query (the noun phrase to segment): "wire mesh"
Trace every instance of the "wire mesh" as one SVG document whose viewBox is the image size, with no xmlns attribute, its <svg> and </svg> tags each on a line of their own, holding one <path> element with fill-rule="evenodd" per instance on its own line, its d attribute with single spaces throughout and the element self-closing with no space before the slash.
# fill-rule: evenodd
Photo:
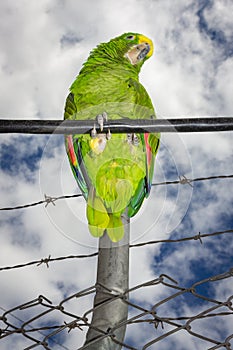
<svg viewBox="0 0 233 350">
<path fill-rule="evenodd" d="M 101 339 L 110 337 L 115 344 L 119 344 L 126 349 L 138 350 L 139 348 L 131 345 L 126 339 L 124 342 L 119 341 L 115 334 L 119 328 L 124 327 L 126 322 L 127 327 L 134 327 L 138 324 L 145 324 L 150 327 L 151 340 L 145 343 L 140 349 L 153 348 L 153 345 L 173 335 L 182 331 L 203 341 L 203 348 L 211 350 L 216 349 L 232 349 L 231 342 L 233 337 L 232 333 L 221 339 L 208 336 L 208 328 L 196 328 L 196 323 L 200 322 L 205 319 L 209 320 L 209 329 L 213 324 L 214 320 L 221 317 L 233 317 L 233 312 L 232 301 L 233 295 L 231 295 L 225 300 L 220 300 L 202 295 L 198 291 L 198 287 L 209 283 L 220 282 L 233 277 L 233 267 L 229 271 L 200 280 L 187 287 L 180 285 L 171 277 L 167 275 L 161 275 L 157 278 L 129 289 L 125 292 L 112 294 L 106 287 L 105 292 L 108 299 L 97 307 L 99 308 L 104 307 L 106 303 L 112 303 L 119 298 L 130 307 L 131 311 L 127 321 L 123 322 L 115 327 L 106 331 L 94 327 L 98 335 L 92 342 L 93 344 Z M 77 335 L 85 329 L 92 327 L 89 320 L 91 315 L 94 311 L 95 307 L 89 309 L 83 314 L 78 315 L 71 312 L 68 304 L 72 301 L 77 302 L 82 302 L 82 298 L 88 295 L 94 295 L 99 285 L 93 285 L 66 298 L 61 300 L 59 304 L 55 304 L 44 295 L 40 295 L 36 298 L 25 303 L 4 311 L 0 317 L 0 339 L 13 336 L 16 340 L 20 335 L 28 340 L 28 345 L 25 350 L 37 348 L 52 349 L 54 345 L 59 345 L 56 339 L 59 333 L 65 333 L 65 336 L 69 336 L 69 333 L 73 332 Z M 178 307 L 181 302 L 180 297 L 188 294 L 196 299 L 196 302 L 202 302 L 201 311 L 188 315 L 184 312 L 175 317 L 171 314 L 164 314 L 163 309 L 163 305 L 173 301 Z M 146 288 L 153 287 L 155 294 L 158 287 L 163 285 L 165 292 L 168 296 L 156 303 L 147 307 L 141 306 L 130 297 L 135 290 L 142 290 Z M 62 321 L 58 322 L 52 322 L 56 313 L 60 314 Z M 86 348 L 86 346 L 81 346 L 80 350 Z M 61 344 L 61 348 L 68 349 Z M 28 310 L 30 310 L 30 318 L 28 315 Z"/>
</svg>

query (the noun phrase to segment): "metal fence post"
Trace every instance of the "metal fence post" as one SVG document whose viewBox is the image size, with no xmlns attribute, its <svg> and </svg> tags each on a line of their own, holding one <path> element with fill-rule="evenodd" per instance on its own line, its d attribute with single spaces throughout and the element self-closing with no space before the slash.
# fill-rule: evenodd
<svg viewBox="0 0 233 350">
<path fill-rule="evenodd" d="M 128 305 L 124 302 L 122 298 L 116 298 L 117 295 L 125 292 L 128 288 L 129 262 L 129 219 L 126 213 L 123 216 L 123 220 L 125 231 L 123 242 L 115 243 L 111 242 L 106 233 L 100 238 L 99 243 L 98 268 L 97 273 L 97 280 L 96 284 L 97 288 L 94 300 L 94 309 L 92 317 L 91 325 L 87 333 L 86 340 L 83 349 L 102 350 L 117 350 L 121 349 L 121 345 L 117 344 L 112 338 L 113 337 L 118 341 L 123 342 L 125 334 L 126 326 L 124 323 L 127 319 L 128 313 Z M 119 325 L 123 322 L 123 326 Z M 105 335 L 107 331 L 109 335 Z"/>
</svg>

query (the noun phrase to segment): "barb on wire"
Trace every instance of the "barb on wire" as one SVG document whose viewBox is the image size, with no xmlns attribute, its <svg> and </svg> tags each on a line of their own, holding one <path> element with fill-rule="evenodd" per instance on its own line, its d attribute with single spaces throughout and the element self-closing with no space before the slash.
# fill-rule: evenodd
<svg viewBox="0 0 233 350">
<path fill-rule="evenodd" d="M 40 201 L 28 204 L 15 206 L 13 207 L 4 207 L 0 208 L 0 211 L 7 211 L 21 209 L 32 207 L 43 204 L 45 204 L 45 208 L 46 207 L 51 203 L 55 206 L 55 202 L 58 200 L 74 198 L 82 197 L 82 194 L 65 195 L 56 197 L 49 196 L 45 194 L 44 195 L 45 200 L 40 200 Z M 191 179 L 187 178 L 185 175 L 179 176 L 179 180 L 169 181 L 154 183 L 151 185 L 154 186 L 168 185 L 175 184 L 183 184 L 181 185 L 187 184 L 191 186 L 192 181 L 193 182 L 210 180 L 219 179 L 231 179 L 233 178 L 233 174 L 228 174 L 230 175 L 219 175 L 206 177 L 202 177 Z"/>
<path fill-rule="evenodd" d="M 59 199 L 55 197 L 56 198 L 48 196 L 45 194 L 44 195 L 45 199 L 44 202 L 46 203 L 45 206 L 46 208 L 50 203 L 54 204 L 52 205 L 55 206 L 55 201 Z"/>
<path fill-rule="evenodd" d="M 36 265 L 39 266 L 44 263 L 44 265 L 45 263 L 48 269 L 49 267 L 49 263 L 51 260 L 51 255 L 49 255 L 48 258 L 42 258 L 38 264 Z"/>
</svg>

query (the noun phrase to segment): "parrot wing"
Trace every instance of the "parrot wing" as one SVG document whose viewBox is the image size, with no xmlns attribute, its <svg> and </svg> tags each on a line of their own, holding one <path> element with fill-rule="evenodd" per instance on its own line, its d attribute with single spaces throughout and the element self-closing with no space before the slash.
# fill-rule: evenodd
<svg viewBox="0 0 233 350">
<path fill-rule="evenodd" d="M 153 178 L 154 170 L 155 156 L 158 150 L 160 139 L 160 135 L 157 133 L 146 133 L 144 134 L 140 134 L 141 141 L 144 146 L 145 153 L 146 175 L 143 181 L 138 183 L 138 189 L 134 197 L 131 202 L 131 210 L 129 210 L 130 216 L 135 215 L 139 209 L 143 201 L 145 196 L 148 197 L 149 195 Z M 130 78 L 129 83 L 130 88 L 134 91 L 135 102 L 138 107 L 136 109 L 136 114 L 135 118 L 141 118 L 139 119 L 148 118 L 156 118 L 153 105 L 149 96 L 144 86 L 134 79 Z"/>
<path fill-rule="evenodd" d="M 80 138 L 75 135 L 66 135 L 65 138 L 66 149 L 73 174 L 80 188 L 85 199 L 87 200 L 90 181 L 85 168 L 82 161 L 82 154 L 81 149 Z M 77 111 L 74 101 L 74 96 L 71 92 L 66 99 L 65 110 L 65 119 L 74 119 Z"/>
<path fill-rule="evenodd" d="M 77 108 L 74 101 L 74 95 L 72 92 L 67 96 L 64 111 L 64 119 L 75 119 L 75 115 L 77 112 Z"/>
</svg>

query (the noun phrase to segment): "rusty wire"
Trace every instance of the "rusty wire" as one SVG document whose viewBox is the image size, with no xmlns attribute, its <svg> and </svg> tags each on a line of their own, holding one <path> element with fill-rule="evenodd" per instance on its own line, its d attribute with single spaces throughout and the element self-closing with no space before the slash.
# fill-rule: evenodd
<svg viewBox="0 0 233 350">
<path fill-rule="evenodd" d="M 196 338 L 202 341 L 206 349 L 212 350 L 217 349 L 232 349 L 231 344 L 232 334 L 230 334 L 224 339 L 216 339 L 206 335 L 207 329 L 202 329 L 202 331 L 196 331 L 192 324 L 207 319 L 213 320 L 222 316 L 227 317 L 232 317 L 233 313 L 232 301 L 233 295 L 229 295 L 226 300 L 219 300 L 203 295 L 198 292 L 197 288 L 208 283 L 220 282 L 233 277 L 233 267 L 231 269 L 221 274 L 215 275 L 194 283 L 188 287 L 181 286 L 171 277 L 167 275 L 161 275 L 157 278 L 146 282 L 129 289 L 124 293 L 111 293 L 106 288 L 106 293 L 109 297 L 107 301 L 97 307 L 102 307 L 106 303 L 112 303 L 116 298 L 120 298 L 134 310 L 134 315 L 129 315 L 128 320 L 126 322 L 127 326 L 134 327 L 138 324 L 146 324 L 150 327 L 150 331 L 153 338 L 144 344 L 140 349 L 144 350 L 150 348 L 156 343 L 169 337 L 171 335 L 183 331 Z M 50 349 L 55 345 L 62 349 L 70 349 L 56 340 L 56 336 L 63 332 L 67 337 L 70 332 L 76 332 L 77 337 L 85 328 L 92 327 L 89 321 L 91 314 L 95 311 L 92 307 L 88 311 L 81 315 L 74 314 L 68 310 L 68 302 L 78 300 L 81 302 L 82 298 L 87 295 L 94 295 L 98 286 L 94 285 L 67 297 L 59 302 L 59 304 L 55 304 L 45 296 L 41 295 L 34 299 L 3 312 L 0 317 L 0 340 L 9 337 L 16 337 L 20 336 L 26 338 L 29 344 L 24 350 L 39 348 Z M 187 294 L 192 295 L 198 304 L 199 301 L 206 302 L 200 306 L 200 311 L 189 315 L 182 313 L 175 318 L 171 310 L 171 315 L 164 315 L 162 306 L 171 301 L 176 302 L 176 307 L 179 308 L 179 297 Z M 159 286 L 163 286 L 166 290 L 165 294 L 169 295 L 155 304 L 146 307 L 138 305 L 131 297 L 131 293 L 137 290 L 142 290 L 148 287 L 154 288 L 155 292 Z M 123 343 L 118 341 L 115 332 L 118 328 L 123 327 L 123 323 L 118 325 L 113 329 L 109 329 L 105 332 L 97 329 L 99 334 L 93 342 L 94 343 L 101 338 L 110 337 L 116 344 L 120 344 L 126 349 L 139 350 L 139 347 L 132 346 L 126 338 Z M 54 314 L 60 313 L 63 321 L 54 321 Z M 50 321 L 46 326 L 44 319 L 45 315 Z M 12 316 L 17 310 L 17 317 Z M 83 345 L 79 350 L 86 349 Z M 30 310 L 30 317 L 27 311 Z"/>
</svg>

